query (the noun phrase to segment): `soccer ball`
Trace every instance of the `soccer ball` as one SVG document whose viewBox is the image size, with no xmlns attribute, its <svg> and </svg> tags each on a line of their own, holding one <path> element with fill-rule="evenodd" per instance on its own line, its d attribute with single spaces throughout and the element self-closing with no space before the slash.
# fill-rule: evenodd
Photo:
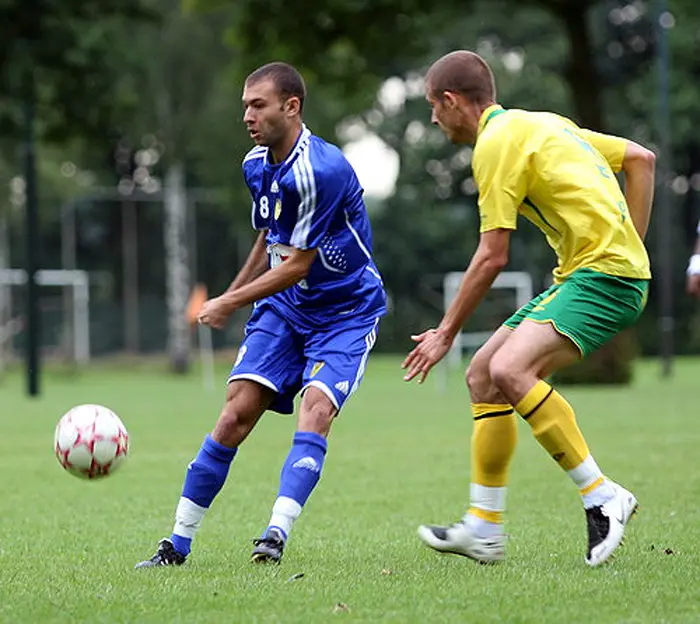
<svg viewBox="0 0 700 624">
<path fill-rule="evenodd" d="M 75 476 L 88 479 L 100 478 L 111 474 L 124 462 L 128 454 L 128 433 L 120 418 L 112 411 L 104 406 L 89 404 L 74 407 L 62 416 L 55 429 L 54 446 L 56 456 L 62 467 Z"/>
</svg>

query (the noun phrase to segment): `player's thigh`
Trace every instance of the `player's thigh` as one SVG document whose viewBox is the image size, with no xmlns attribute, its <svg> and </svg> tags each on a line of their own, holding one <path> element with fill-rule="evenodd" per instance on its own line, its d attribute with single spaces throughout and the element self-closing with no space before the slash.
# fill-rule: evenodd
<svg viewBox="0 0 700 624">
<path fill-rule="evenodd" d="M 269 405 L 269 409 L 290 415 L 293 411 L 293 400 L 301 385 L 305 361 L 303 353 L 303 340 L 295 328 L 269 305 L 263 304 L 255 309 L 245 329 L 245 337 L 228 379 L 229 384 L 242 380 L 253 382 L 270 390 L 274 397 Z"/>
<path fill-rule="evenodd" d="M 478 349 L 470 361 L 466 371 L 466 381 L 473 403 L 500 403 L 505 401 L 492 380 L 489 369 L 492 357 L 496 354 L 509 338 L 514 330 L 504 325 L 498 328 L 482 347 Z"/>
<path fill-rule="evenodd" d="M 331 327 L 314 332 L 308 336 L 304 351 L 306 362 L 303 377 L 303 389 L 316 388 L 325 395 L 336 410 L 340 411 L 347 400 L 358 388 L 362 381 L 370 353 L 376 341 L 379 322 L 378 318 L 370 319 L 355 319 L 345 323 L 338 323 Z"/>
<path fill-rule="evenodd" d="M 490 374 L 493 381 L 500 389 L 507 385 L 511 390 L 513 385 L 530 373 L 542 377 L 579 360 L 581 356 L 579 349 L 569 338 L 558 331 L 553 324 L 536 322 L 526 318 L 505 342 L 490 361 Z"/>
<path fill-rule="evenodd" d="M 530 372 L 543 376 L 572 363 L 596 350 L 615 335 L 635 322 L 645 306 L 648 281 L 620 278 L 584 269 L 576 272 L 563 284 L 550 290 L 550 294 L 530 309 L 527 315 L 492 360 L 492 376 Z"/>
</svg>

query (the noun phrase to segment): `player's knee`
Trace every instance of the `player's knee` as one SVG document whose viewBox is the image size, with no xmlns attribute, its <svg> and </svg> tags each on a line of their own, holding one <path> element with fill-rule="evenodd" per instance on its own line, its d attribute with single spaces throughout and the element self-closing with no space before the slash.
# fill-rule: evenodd
<svg viewBox="0 0 700 624">
<path fill-rule="evenodd" d="M 489 376 L 494 386 L 499 390 L 507 393 L 514 383 L 520 373 L 507 356 L 502 356 L 497 353 L 491 360 L 489 364 Z"/>
<path fill-rule="evenodd" d="M 231 447 L 236 447 L 245 439 L 255 425 L 263 410 L 262 406 L 258 404 L 235 384 L 231 384 L 228 389 L 226 400 L 220 414 L 212 435 L 213 439 L 221 444 Z"/>
<path fill-rule="evenodd" d="M 306 391 L 303 398 L 299 416 L 298 431 L 305 431 L 314 432 L 327 437 L 330 430 L 332 422 L 337 413 L 337 409 L 328 397 L 320 390 L 314 387 L 310 387 Z"/>
<path fill-rule="evenodd" d="M 465 382 L 472 396 L 484 394 L 487 389 L 491 384 L 487 363 L 475 358 L 469 365 L 465 374 Z"/>
</svg>

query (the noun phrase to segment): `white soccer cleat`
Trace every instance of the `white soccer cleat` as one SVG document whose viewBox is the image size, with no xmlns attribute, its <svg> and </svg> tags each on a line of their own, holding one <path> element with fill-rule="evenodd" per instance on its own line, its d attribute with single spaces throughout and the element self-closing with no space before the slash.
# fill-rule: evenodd
<svg viewBox="0 0 700 624">
<path fill-rule="evenodd" d="M 461 521 L 449 526 L 420 525 L 418 531 L 419 538 L 430 547 L 440 552 L 461 555 L 485 564 L 491 564 L 505 560 L 505 552 L 506 538 L 505 534 L 500 535 L 489 538 L 480 538 L 474 535 L 470 527 Z"/>
<path fill-rule="evenodd" d="M 638 502 L 634 495 L 617 484 L 610 482 L 615 491 L 615 497 L 601 505 L 586 509 L 586 515 L 588 530 L 588 551 L 586 557 L 586 562 L 589 566 L 594 567 L 602 564 L 609 560 L 615 551 L 623 542 L 625 527 L 638 508 Z"/>
</svg>

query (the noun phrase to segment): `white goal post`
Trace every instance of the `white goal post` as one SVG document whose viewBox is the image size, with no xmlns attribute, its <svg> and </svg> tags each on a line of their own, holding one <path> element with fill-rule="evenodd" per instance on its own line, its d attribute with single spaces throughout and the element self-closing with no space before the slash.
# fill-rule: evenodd
<svg viewBox="0 0 700 624">
<path fill-rule="evenodd" d="M 36 274 L 36 281 L 39 286 L 68 287 L 72 288 L 73 304 L 73 346 L 76 363 L 80 365 L 88 363 L 90 359 L 89 304 L 89 281 L 87 272 L 79 270 L 39 270 Z M 27 272 L 22 269 L 0 269 L 0 286 L 21 286 L 27 283 Z"/>
<path fill-rule="evenodd" d="M 533 298 L 533 280 L 529 273 L 520 271 L 507 271 L 499 274 L 491 288 L 513 290 L 515 298 L 514 312 L 527 303 Z M 493 331 L 487 331 L 461 332 L 456 338 L 445 360 L 447 365 L 451 368 L 461 365 L 463 349 L 475 349 L 481 346 L 489 339 Z M 443 303 L 445 312 L 458 292 L 464 272 L 450 272 L 445 275 L 443 281 Z"/>
</svg>

